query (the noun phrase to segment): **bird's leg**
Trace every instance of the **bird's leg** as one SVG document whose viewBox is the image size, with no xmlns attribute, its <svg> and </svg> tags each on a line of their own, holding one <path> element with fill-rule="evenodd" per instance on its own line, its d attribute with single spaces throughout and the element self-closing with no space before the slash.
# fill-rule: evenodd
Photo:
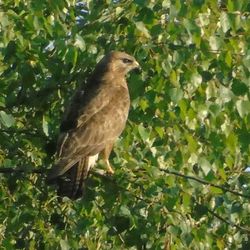
<svg viewBox="0 0 250 250">
<path fill-rule="evenodd" d="M 109 160 L 105 161 L 105 163 L 107 167 L 107 173 L 113 175 L 114 173 L 114 171 L 109 162 Z"/>
<path fill-rule="evenodd" d="M 112 168 L 110 163 L 109 162 L 109 157 L 113 147 L 113 143 L 112 143 L 110 144 L 109 144 L 104 148 L 103 153 L 103 159 L 106 165 L 108 174 L 114 174 L 114 170 Z"/>
</svg>

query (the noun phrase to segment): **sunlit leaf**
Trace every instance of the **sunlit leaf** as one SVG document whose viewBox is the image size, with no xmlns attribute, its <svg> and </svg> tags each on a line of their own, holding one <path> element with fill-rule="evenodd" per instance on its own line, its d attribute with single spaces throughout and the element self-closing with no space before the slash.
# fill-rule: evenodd
<svg viewBox="0 0 250 250">
<path fill-rule="evenodd" d="M 48 124 L 47 117 L 45 116 L 43 116 L 42 125 L 43 129 L 43 133 L 44 132 L 47 137 L 48 135 Z"/>
<path fill-rule="evenodd" d="M 80 36 L 77 34 L 76 36 L 74 45 L 79 48 L 83 51 L 86 49 L 86 45 L 84 39 Z"/>
<path fill-rule="evenodd" d="M 5 113 L 7 112 L 1 111 L 0 112 L 0 120 L 3 125 L 7 127 L 10 127 L 14 125 L 15 121 L 14 117 L 10 114 Z"/>
<path fill-rule="evenodd" d="M 173 88 L 169 90 L 169 93 L 171 100 L 175 102 L 176 103 L 180 100 L 182 99 L 183 95 L 183 91 L 181 89 L 177 88 Z"/>
<path fill-rule="evenodd" d="M 228 16 L 226 12 L 222 12 L 220 18 L 220 22 L 223 32 L 226 33 L 230 28 L 230 24 Z"/>
<path fill-rule="evenodd" d="M 137 28 L 145 37 L 150 38 L 151 36 L 148 30 L 144 24 L 144 23 L 140 21 L 141 22 L 137 22 L 135 23 Z"/>
<path fill-rule="evenodd" d="M 138 126 L 138 131 L 143 141 L 146 141 L 148 139 L 149 135 L 148 131 L 145 129 L 147 128 L 145 128 L 141 125 Z"/>
<path fill-rule="evenodd" d="M 247 229 L 250 224 L 249 211 L 250 178 L 249 173 L 250 110 L 249 93 L 250 80 L 249 19 L 249 1 L 219 1 L 201 0 L 183 1 L 179 0 L 91 1 L 57 0 L 51 1 L 10 0 L 1 2 L 0 13 L 0 174 L 0 244 L 3 249 L 125 249 L 250 249 Z M 100 154 L 99 160 L 86 177 L 78 180 L 84 182 L 83 198 L 75 200 L 57 196 L 56 185 L 48 185 L 46 178 L 48 169 L 57 163 L 56 149 L 61 122 L 64 118 L 76 89 L 80 86 L 84 88 L 97 62 L 111 50 L 126 52 L 135 57 L 142 69 L 142 73 L 137 75 L 131 72 L 127 78 L 131 104 L 127 124 L 119 139 L 109 138 L 114 145 L 109 160 L 115 172 L 113 176 L 106 175 L 106 164 Z M 108 68 L 119 75 L 114 77 L 115 85 L 109 85 L 111 94 L 122 85 L 117 65 L 122 65 L 121 57 L 116 59 L 114 64 L 108 60 L 107 68 L 102 64 L 98 70 L 98 78 Z M 71 155 L 65 161 L 74 161 L 81 143 L 88 146 L 89 142 L 78 137 L 78 143 L 66 142 Z M 107 145 L 104 137 L 98 146 L 92 145 L 90 151 L 94 154 Z M 91 132 L 90 141 L 96 141 L 98 127 Z M 102 108 L 89 120 L 101 119 Z M 79 106 L 89 100 L 79 98 Z M 72 114 L 73 119 L 78 112 L 77 108 Z M 76 133 L 74 129 L 68 131 L 69 135 Z M 95 89 L 95 81 L 89 84 Z M 87 161 L 82 157 L 83 167 Z M 83 125 L 77 131 L 86 129 Z M 65 169 L 67 164 L 60 161 Z M 110 133 L 118 128 L 110 128 Z"/>
<path fill-rule="evenodd" d="M 246 115 L 250 113 L 250 101 L 240 100 L 239 99 L 236 103 L 236 107 L 239 114 L 242 118 Z"/>
</svg>

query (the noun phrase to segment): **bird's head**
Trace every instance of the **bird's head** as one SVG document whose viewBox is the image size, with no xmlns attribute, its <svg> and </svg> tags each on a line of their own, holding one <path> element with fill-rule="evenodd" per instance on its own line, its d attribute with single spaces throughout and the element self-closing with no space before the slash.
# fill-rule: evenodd
<svg viewBox="0 0 250 250">
<path fill-rule="evenodd" d="M 105 61 L 107 64 L 108 70 L 113 72 L 114 73 L 124 76 L 129 72 L 133 70 L 138 71 L 138 73 L 141 69 L 139 64 L 135 59 L 134 57 L 124 52 L 112 51 L 103 58 L 102 61 Z"/>
</svg>

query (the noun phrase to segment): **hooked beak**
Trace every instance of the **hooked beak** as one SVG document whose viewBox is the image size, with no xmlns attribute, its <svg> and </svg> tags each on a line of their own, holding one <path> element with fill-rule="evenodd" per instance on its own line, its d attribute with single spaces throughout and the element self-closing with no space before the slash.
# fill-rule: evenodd
<svg viewBox="0 0 250 250">
<path fill-rule="evenodd" d="M 134 61 L 134 67 L 133 72 L 137 73 L 141 73 L 142 71 L 142 70 L 138 62 L 136 61 Z"/>
</svg>

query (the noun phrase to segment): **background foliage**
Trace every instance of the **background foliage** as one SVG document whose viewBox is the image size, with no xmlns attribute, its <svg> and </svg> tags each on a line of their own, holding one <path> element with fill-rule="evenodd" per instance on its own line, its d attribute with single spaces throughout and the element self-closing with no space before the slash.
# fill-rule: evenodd
<svg viewBox="0 0 250 250">
<path fill-rule="evenodd" d="M 5 173 L 0 175 L 0 249 L 184 249 L 249 249 L 250 206 L 249 175 L 245 170 L 249 162 L 250 92 L 250 1 L 180 0 L 91 1 L 57 0 L 53 1 L 8 0 L 0 2 L 0 169 L 24 169 L 26 173 Z M 128 79 L 132 102 L 128 124 L 112 155 L 112 161 L 116 171 L 113 179 L 91 173 L 85 198 L 74 202 L 67 199 L 58 201 L 54 189 L 46 185 L 43 175 L 34 174 L 31 170 L 47 169 L 52 166 L 59 123 L 63 110 L 74 90 L 89 74 L 98 60 L 109 50 L 123 50 L 134 55 L 143 68 L 142 76 L 131 75 Z M 216 185 L 206 185 L 191 179 L 188 175 Z M 233 190 L 243 195 L 229 193 L 226 189 Z"/>
</svg>

